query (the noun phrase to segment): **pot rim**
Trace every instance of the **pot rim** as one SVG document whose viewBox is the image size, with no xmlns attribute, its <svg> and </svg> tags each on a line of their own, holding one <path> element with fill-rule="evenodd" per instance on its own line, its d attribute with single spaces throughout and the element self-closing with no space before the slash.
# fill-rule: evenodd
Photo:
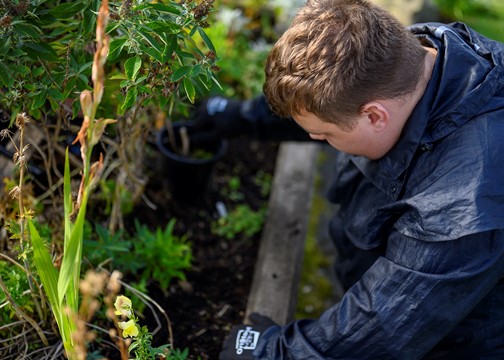
<svg viewBox="0 0 504 360">
<path fill-rule="evenodd" d="M 166 137 L 167 130 L 166 126 L 164 126 L 157 131 L 156 138 L 156 144 L 159 150 L 167 157 L 173 160 L 185 163 L 196 164 L 205 164 L 218 161 L 220 159 L 221 159 L 227 150 L 228 144 L 227 140 L 223 138 L 219 141 L 218 147 L 217 149 L 211 158 L 202 159 L 198 159 L 184 156 L 177 154 L 173 152 L 167 147 L 163 141 Z M 195 126 L 191 121 L 179 121 L 173 123 L 173 128 L 178 128 L 184 126 L 190 128 Z"/>
</svg>

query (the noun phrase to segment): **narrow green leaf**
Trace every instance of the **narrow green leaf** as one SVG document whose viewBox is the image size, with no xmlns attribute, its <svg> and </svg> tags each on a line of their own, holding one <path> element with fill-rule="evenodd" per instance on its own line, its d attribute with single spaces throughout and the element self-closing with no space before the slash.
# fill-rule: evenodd
<svg viewBox="0 0 504 360">
<path fill-rule="evenodd" d="M 48 95 L 53 99 L 56 101 L 61 101 L 65 100 L 65 96 L 57 89 L 53 88 L 49 88 L 48 91 Z"/>
<path fill-rule="evenodd" d="M 67 246 L 69 242 L 72 229 L 72 223 L 70 219 L 73 208 L 72 205 L 72 194 L 70 172 L 69 160 L 68 151 L 68 147 L 66 150 L 64 170 L 64 184 L 63 182 L 64 197 L 63 201 L 64 201 L 64 245 Z M 66 251 L 66 247 L 64 247 L 64 251 Z"/>
<path fill-rule="evenodd" d="M 195 56 L 192 54 L 188 52 L 184 51 L 177 51 L 177 55 L 178 55 L 182 58 L 195 59 Z"/>
<path fill-rule="evenodd" d="M 163 49 L 159 42 L 146 31 L 142 29 L 138 29 L 138 34 L 140 34 L 150 46 L 154 47 L 157 51 L 162 52 Z M 139 40 L 139 44 L 142 44 L 141 40 L 140 42 Z"/>
<path fill-rule="evenodd" d="M 45 90 L 41 90 L 39 93 L 34 96 L 33 101 L 31 105 L 31 109 L 33 110 L 39 108 L 45 104 L 46 99 L 47 95 L 47 91 Z"/>
<path fill-rule="evenodd" d="M 211 90 L 210 89 L 210 85 L 208 80 L 201 75 L 197 77 L 198 80 L 205 89 L 207 91 Z"/>
<path fill-rule="evenodd" d="M 89 62 L 83 64 L 79 66 L 78 70 L 79 74 L 85 73 L 86 71 L 92 67 L 93 61 L 89 61 Z"/>
<path fill-rule="evenodd" d="M 71 18 L 86 7 L 87 1 L 72 1 L 74 2 L 62 3 L 52 8 L 51 13 L 53 15 L 58 19 L 67 19 Z"/>
<path fill-rule="evenodd" d="M 45 71 L 43 67 L 37 67 L 33 69 L 32 70 L 32 76 L 34 77 L 38 77 L 45 73 Z"/>
<path fill-rule="evenodd" d="M 65 252 L 64 252 L 61 266 L 60 275 L 58 279 L 58 293 L 59 301 L 62 303 L 65 297 L 67 298 L 67 304 L 71 310 L 77 312 L 78 310 L 78 284 L 80 277 L 80 269 L 82 253 L 83 232 L 88 196 L 87 189 L 85 189 L 81 205 L 78 212 L 76 221 L 73 225 L 69 238 L 68 243 L 64 245 Z"/>
<path fill-rule="evenodd" d="M 28 54 L 19 48 L 11 48 L 7 50 L 9 51 L 5 51 L 6 54 L 7 52 L 9 56 L 12 57 L 20 57 Z M 3 47 L 0 47 L 0 53 L 3 51 L 1 50 L 6 50 L 1 48 Z"/>
<path fill-rule="evenodd" d="M 134 80 L 136 77 L 141 67 L 142 62 L 140 56 L 136 56 L 131 58 L 130 58 L 124 63 L 125 75 L 126 75 L 128 79 Z"/>
<path fill-rule="evenodd" d="M 88 8 L 84 11 L 83 15 L 83 19 L 82 26 L 84 34 L 88 34 L 92 31 L 94 30 L 96 22 L 96 13 L 98 10 L 99 5 L 99 1 L 97 0 L 93 0 Z"/>
<path fill-rule="evenodd" d="M 160 63 L 163 63 L 163 55 L 155 49 L 153 48 L 145 48 L 144 51 L 146 53 L 156 60 Z"/>
<path fill-rule="evenodd" d="M 10 83 L 12 79 L 10 72 L 7 67 L 3 62 L 0 62 L 0 80 L 5 87 L 10 87 Z"/>
<path fill-rule="evenodd" d="M 177 24 L 173 22 L 161 21 L 154 21 L 147 23 L 145 26 L 156 33 L 157 34 L 166 33 L 171 34 L 175 34 L 180 33 L 181 29 L 180 25 Z"/>
<path fill-rule="evenodd" d="M 113 61 L 118 58 L 128 39 L 124 38 L 118 38 L 111 41 L 109 47 L 109 52 L 107 58 L 108 61 Z"/>
<path fill-rule="evenodd" d="M 125 80 L 128 78 L 123 74 L 116 74 L 111 76 L 108 78 L 111 80 Z"/>
<path fill-rule="evenodd" d="M 183 66 L 179 68 L 172 74 L 171 78 L 172 82 L 175 82 L 180 80 L 188 74 L 189 74 L 192 68 L 193 67 L 187 66 Z"/>
<path fill-rule="evenodd" d="M 11 66 L 11 67 L 13 70 L 14 71 L 22 76 L 28 76 L 31 72 L 30 68 L 26 66 L 20 65 L 16 66 L 16 65 Z M 0 66 L 3 65 L 2 63 Z"/>
<path fill-rule="evenodd" d="M 31 24 L 24 22 L 19 22 L 13 26 L 15 31 L 19 34 L 28 36 L 32 38 L 37 38 L 42 32 L 39 28 Z"/>
<path fill-rule="evenodd" d="M 196 93 L 195 88 L 191 81 L 187 78 L 185 78 L 183 82 L 184 88 L 188 98 L 191 103 L 194 103 Z"/>
<path fill-rule="evenodd" d="M 28 112 L 31 117 L 36 119 L 41 118 L 42 114 L 40 110 L 38 109 L 29 109 L 29 111 Z M 15 116 L 13 120 L 12 118 L 11 121 L 14 121 L 15 118 Z"/>
<path fill-rule="evenodd" d="M 60 109 L 61 111 L 61 105 L 56 101 L 53 98 L 49 97 L 48 100 L 50 104 L 52 110 L 57 113 Z"/>
<path fill-rule="evenodd" d="M 26 52 L 29 57 L 34 60 L 39 60 L 39 58 L 43 60 L 52 61 L 61 61 L 56 52 L 50 45 L 42 42 L 35 43 L 24 43 L 22 50 Z"/>
<path fill-rule="evenodd" d="M 219 81 L 216 77 L 212 75 L 211 78 L 212 81 L 217 85 L 220 90 L 224 90 L 223 89 Z"/>
<path fill-rule="evenodd" d="M 119 21 L 115 21 L 117 22 L 112 21 L 107 24 L 106 31 L 107 34 L 111 34 L 114 31 L 119 28 L 123 28 L 123 30 L 125 26 Z M 122 32 L 124 31 L 119 31 Z M 122 25 L 124 26 L 121 26 Z"/>
<path fill-rule="evenodd" d="M 126 97 L 121 107 L 122 110 L 125 110 L 132 107 L 136 100 L 138 93 L 138 91 L 136 87 L 133 87 L 129 89 L 126 95 Z"/>
<path fill-rule="evenodd" d="M 140 11 L 148 8 L 156 10 L 161 12 L 165 12 L 177 15 L 180 15 L 181 13 L 182 8 L 179 6 L 177 7 L 159 3 L 149 3 L 147 4 L 143 4 L 134 8 L 133 10 L 136 11 Z"/>
<path fill-rule="evenodd" d="M 52 263 L 51 256 L 32 221 L 28 219 L 28 224 L 33 251 L 33 259 L 46 293 L 59 326 L 61 326 L 60 321 L 61 310 L 60 306 L 57 287 L 58 279 L 58 272 Z"/>
<path fill-rule="evenodd" d="M 173 52 L 177 47 L 178 46 L 177 37 L 175 36 L 169 36 L 169 38 L 165 47 L 163 51 L 163 57 L 162 61 L 163 63 L 168 61 L 171 57 L 173 53 Z"/>
</svg>

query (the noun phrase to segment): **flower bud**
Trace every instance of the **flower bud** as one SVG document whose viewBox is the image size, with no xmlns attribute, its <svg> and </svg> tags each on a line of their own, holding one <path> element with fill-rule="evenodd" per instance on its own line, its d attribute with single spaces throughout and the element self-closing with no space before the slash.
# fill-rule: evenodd
<svg viewBox="0 0 504 360">
<path fill-rule="evenodd" d="M 80 96 L 80 100 L 82 111 L 85 117 L 87 117 L 91 118 L 93 110 L 93 101 L 91 92 L 89 90 L 85 90 L 81 92 Z"/>
</svg>

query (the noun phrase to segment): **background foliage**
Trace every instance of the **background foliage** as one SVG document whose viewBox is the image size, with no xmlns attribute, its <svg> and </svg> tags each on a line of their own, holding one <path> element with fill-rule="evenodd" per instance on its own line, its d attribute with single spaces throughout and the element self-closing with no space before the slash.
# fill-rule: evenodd
<svg viewBox="0 0 504 360">
<path fill-rule="evenodd" d="M 504 3 L 500 0 L 435 0 L 436 4 L 439 8 L 443 17 L 453 20 L 454 19 L 462 21 L 466 23 L 484 35 L 499 41 L 504 42 Z"/>
</svg>

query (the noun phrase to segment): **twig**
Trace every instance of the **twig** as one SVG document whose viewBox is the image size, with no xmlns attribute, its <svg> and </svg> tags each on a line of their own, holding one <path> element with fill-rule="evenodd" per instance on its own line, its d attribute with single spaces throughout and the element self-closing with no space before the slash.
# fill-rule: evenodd
<svg viewBox="0 0 504 360">
<path fill-rule="evenodd" d="M 182 155 L 187 157 L 189 154 L 190 143 L 188 134 L 187 129 L 186 127 L 181 127 L 179 131 L 181 139 L 182 145 L 181 153 Z"/>
<path fill-rule="evenodd" d="M 26 220 L 23 196 L 25 171 L 27 167 L 27 161 L 26 150 L 28 145 L 25 146 L 25 128 L 30 119 L 25 113 L 17 114 L 16 121 L 16 125 L 19 130 L 19 148 L 14 157 L 14 162 L 19 165 L 19 178 L 17 200 L 18 198 L 19 214 L 20 238 L 19 244 L 22 252 L 24 252 L 24 241 L 28 242 L 25 237 Z M 31 277 L 27 277 L 29 287 L 32 292 L 32 299 L 38 314 L 41 319 L 43 318 L 42 308 L 38 300 L 34 295 L 34 285 Z M 30 265 L 27 260 L 23 259 L 23 264 L 29 274 Z M 25 314 L 18 306 L 20 314 Z M 43 296 L 40 300 L 44 301 Z M 35 323 L 33 319 L 29 318 Z"/>
<path fill-rule="evenodd" d="M 157 211 L 157 205 L 152 202 L 144 193 L 143 195 L 142 193 L 141 198 L 149 208 L 155 211 L 156 209 Z"/>
<path fill-rule="evenodd" d="M 175 132 L 174 134 L 173 124 L 169 118 L 168 117 L 165 121 L 165 126 L 167 130 L 169 143 L 172 149 L 175 153 L 178 153 L 178 147 L 176 141 Z"/>
</svg>

